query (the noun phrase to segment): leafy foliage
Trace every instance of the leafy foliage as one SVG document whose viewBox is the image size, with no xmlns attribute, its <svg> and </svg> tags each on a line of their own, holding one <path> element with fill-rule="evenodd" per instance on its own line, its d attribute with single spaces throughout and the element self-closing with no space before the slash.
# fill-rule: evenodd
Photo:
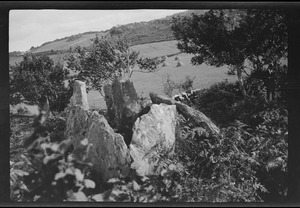
<svg viewBox="0 0 300 208">
<path fill-rule="evenodd" d="M 285 104 L 281 102 L 267 102 L 266 99 L 258 94 L 254 98 L 243 100 L 241 95 L 237 88 L 237 84 L 222 82 L 200 92 L 194 104 L 194 106 L 224 127 L 226 137 L 230 138 L 231 146 L 235 145 L 238 149 L 243 151 L 252 162 L 251 169 L 255 171 L 255 176 L 259 182 L 269 191 L 267 192 L 258 192 L 260 197 L 266 201 L 283 201 L 286 196 L 287 182 L 287 143 L 288 127 L 287 112 Z M 200 147 L 196 147 L 195 152 L 199 151 Z M 193 129 L 194 135 L 198 135 Z M 185 152 L 192 152 L 190 150 Z M 237 151 L 235 154 L 238 155 Z"/>
<path fill-rule="evenodd" d="M 170 97 L 172 97 L 174 90 L 178 90 L 180 93 L 183 89 L 183 91 L 187 91 L 193 89 L 193 84 L 195 77 L 191 78 L 188 74 L 184 79 L 179 82 L 176 82 L 170 78 L 170 74 L 166 74 L 162 79 L 163 89 L 163 93 Z"/>
<path fill-rule="evenodd" d="M 191 17 L 186 16 L 173 18 L 172 30 L 174 31 L 174 35 L 179 42 L 178 47 L 181 51 L 196 55 L 190 60 L 194 64 L 200 64 L 204 63 L 216 66 L 228 65 L 232 67 L 236 70 L 241 90 L 244 96 L 246 95 L 242 74 L 245 70 L 245 61 L 248 60 L 253 70 L 263 70 L 272 63 L 272 65 L 281 64 L 282 58 L 287 58 L 287 25 L 284 11 L 274 9 L 264 10 L 247 9 L 249 10 L 210 10 L 204 14 L 200 15 L 193 14 Z M 276 71 L 276 68 L 271 69 Z"/>
<path fill-rule="evenodd" d="M 11 176 L 11 185 L 13 189 L 16 189 L 15 194 L 20 194 L 23 201 L 53 202 L 72 201 L 87 201 L 88 199 L 84 193 L 85 189 L 91 188 L 95 188 L 95 182 L 84 177 L 91 165 L 87 158 L 90 145 L 87 139 L 84 139 L 81 143 L 82 147 L 79 147 L 71 152 L 72 145 L 70 140 L 64 140 L 60 142 L 51 142 L 45 123 L 49 114 L 49 103 L 44 103 L 39 116 L 35 119 L 33 124 L 34 130 L 32 134 L 24 139 L 24 145 L 27 149 L 26 154 L 22 156 L 22 161 L 16 164 L 12 163 Z M 23 177 L 22 183 L 16 187 L 14 182 L 17 180 L 16 175 Z M 27 167 L 27 171 L 14 168 L 18 165 Z"/>
<path fill-rule="evenodd" d="M 55 113 L 47 119 L 46 123 L 47 129 L 49 133 L 50 141 L 53 142 L 60 142 L 66 139 L 65 136 L 66 123 L 67 113 L 67 109 L 65 109 L 65 110 L 59 113 Z"/>
<path fill-rule="evenodd" d="M 111 184 L 112 188 L 100 194 L 96 194 L 91 198 L 95 201 L 102 202 L 139 202 L 143 203 L 156 202 L 166 202 L 174 200 L 179 196 L 175 194 L 182 188 L 175 180 L 177 172 L 175 165 L 171 165 L 161 171 L 158 175 L 148 176 L 140 176 L 135 174 L 134 172 L 129 176 L 125 178 L 113 178 L 108 181 L 109 184 Z"/>
<path fill-rule="evenodd" d="M 14 105 L 23 102 L 29 104 L 40 104 L 42 96 L 47 96 L 49 100 L 51 110 L 62 111 L 67 105 L 72 94 L 72 89 L 70 85 L 66 87 L 64 83 L 69 72 L 66 70 L 64 70 L 62 65 L 58 64 L 55 65 L 53 61 L 47 56 L 37 56 L 30 54 L 25 54 L 21 62 L 15 66 L 11 66 L 12 72 L 10 83 L 10 104 Z"/>
<path fill-rule="evenodd" d="M 222 81 L 224 82 L 217 83 L 211 86 L 210 88 L 199 91 L 197 93 L 196 99 L 191 101 L 192 105 L 195 109 L 199 110 L 204 113 L 215 122 L 220 125 L 224 124 L 228 124 L 228 122 L 233 122 L 236 118 L 234 116 L 233 109 L 236 103 L 242 99 L 242 95 L 238 88 L 238 83 L 230 83 L 227 81 Z"/>
<path fill-rule="evenodd" d="M 159 57 L 151 58 L 145 57 L 147 58 L 142 57 L 138 59 L 137 62 L 138 65 L 141 70 L 154 71 L 156 71 L 158 68 L 159 64 L 163 63 L 165 61 L 165 57 Z"/>
<path fill-rule="evenodd" d="M 257 96 L 264 97 L 267 99 L 266 94 L 267 96 L 266 91 L 269 90 L 269 91 L 273 90 L 274 92 L 275 98 L 279 101 L 284 102 L 286 99 L 283 89 L 284 85 L 283 81 L 284 77 L 287 73 L 287 66 L 285 65 L 282 66 L 278 64 L 272 67 L 276 67 L 276 70 L 272 71 L 271 75 L 268 71 L 270 70 L 265 71 L 261 70 L 254 70 L 245 80 L 246 85 L 246 89 L 249 95 L 257 97 Z"/>
<path fill-rule="evenodd" d="M 29 175 L 29 173 L 23 170 L 22 171 L 22 166 L 24 166 L 24 162 L 22 161 L 18 162 L 14 162 L 10 161 L 10 197 L 12 201 L 22 201 L 22 194 L 20 190 L 25 189 L 26 189 L 26 187 L 22 179 L 25 176 Z"/>
<path fill-rule="evenodd" d="M 181 83 L 179 84 L 179 88 L 183 90 L 183 91 L 187 91 L 193 89 L 193 84 L 195 77 L 194 75 L 194 77 L 190 77 L 188 74 L 185 78 L 185 80 Z"/>
<path fill-rule="evenodd" d="M 93 42 L 92 46 L 89 51 L 85 48 L 77 47 L 73 50 L 70 50 L 66 58 L 67 64 L 69 69 L 74 71 L 78 73 L 77 78 L 78 79 L 86 82 L 87 86 L 100 92 L 102 92 L 102 86 L 106 83 L 113 79 L 115 75 L 124 77 L 126 75 L 130 77 L 132 73 L 132 68 L 136 63 L 139 53 L 130 49 L 129 45 L 127 40 L 121 37 L 110 37 L 112 38 L 104 37 L 100 38 L 97 36 L 91 41 Z"/>
<path fill-rule="evenodd" d="M 185 127 L 179 132 L 180 136 L 178 138 L 180 142 L 178 146 L 178 155 L 184 165 L 185 163 L 189 174 L 187 178 L 188 181 L 186 190 L 187 192 L 184 196 L 185 200 L 194 201 L 227 202 L 238 202 L 261 201 L 258 192 L 260 190 L 265 191 L 264 187 L 259 182 L 256 176 L 253 168 L 257 165 L 248 153 L 244 151 L 244 141 L 239 132 L 233 131 L 229 129 L 223 129 L 221 135 L 216 137 L 207 136 L 204 130 L 198 128 L 194 129 L 189 127 Z M 193 181 L 202 187 L 198 189 L 196 185 L 193 185 Z"/>
<path fill-rule="evenodd" d="M 173 80 L 171 80 L 170 75 L 171 74 L 166 74 L 162 79 L 163 89 L 163 93 L 170 97 L 172 97 L 174 89 L 178 89 L 178 84 Z"/>
</svg>

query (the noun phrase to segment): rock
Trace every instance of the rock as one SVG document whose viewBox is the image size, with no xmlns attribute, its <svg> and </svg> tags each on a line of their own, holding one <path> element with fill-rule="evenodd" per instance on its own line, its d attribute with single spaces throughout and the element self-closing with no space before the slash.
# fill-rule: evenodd
<svg viewBox="0 0 300 208">
<path fill-rule="evenodd" d="M 190 107 L 180 102 L 174 100 L 170 98 L 164 96 L 158 95 L 154 93 L 149 93 L 150 97 L 152 101 L 152 103 L 158 104 L 163 103 L 170 105 L 176 105 L 176 110 L 177 108 L 178 113 L 182 114 L 185 118 L 190 120 L 194 125 L 196 127 L 203 127 L 209 133 L 215 134 L 219 134 L 220 130 L 219 129 L 206 115 L 201 112 Z"/>
<path fill-rule="evenodd" d="M 152 103 L 157 104 L 163 103 L 169 105 L 175 105 L 176 101 L 168 97 L 162 95 L 158 95 L 154 93 L 150 92 L 149 95 L 151 99 Z"/>
<path fill-rule="evenodd" d="M 131 168 L 135 169 L 139 175 L 150 175 L 154 173 L 153 170 L 155 163 L 153 160 L 153 155 L 157 155 L 157 151 L 162 148 L 167 151 L 171 151 L 173 149 L 175 141 L 176 112 L 176 108 L 175 105 L 158 104 L 153 104 L 148 114 L 146 114 L 138 118 L 133 127 L 133 134 L 131 143 L 129 148 L 130 154 L 133 160 Z"/>
<path fill-rule="evenodd" d="M 67 138 L 70 138 L 75 149 L 81 147 L 80 143 L 83 139 L 87 138 L 89 142 L 93 145 L 90 150 L 89 154 L 89 158 L 93 164 L 93 168 L 100 178 L 105 181 L 113 177 L 119 177 L 119 171 L 122 175 L 126 175 L 129 170 L 130 157 L 127 145 L 125 143 L 122 135 L 115 133 L 108 123 L 104 116 L 100 115 L 97 111 L 92 112 L 86 109 L 87 102 L 80 102 L 84 105 L 80 105 L 76 98 L 78 91 L 77 93 L 74 89 L 73 102 L 69 108 L 66 124 L 66 129 L 65 133 Z M 83 95 L 85 90 L 84 85 L 81 84 L 80 91 Z"/>
<path fill-rule="evenodd" d="M 70 105 L 73 106 L 80 105 L 83 109 L 88 110 L 89 108 L 87 96 L 86 89 L 86 84 L 84 82 L 77 80 L 74 82 L 73 89 L 73 95 L 70 99 Z"/>
<path fill-rule="evenodd" d="M 174 105 L 176 105 L 177 111 L 185 117 L 185 119 L 189 119 L 190 122 L 193 123 L 194 126 L 198 127 L 203 127 L 208 133 L 215 134 L 219 134 L 220 132 L 219 128 L 204 114 L 203 113 L 188 106 L 180 102 L 178 102 Z"/>
<path fill-rule="evenodd" d="M 140 103 L 138 101 L 138 97 L 135 89 L 132 82 L 128 79 L 124 80 L 120 80 L 115 78 L 111 85 L 106 85 L 104 88 L 106 104 L 107 105 L 109 122 L 112 127 L 117 129 L 117 131 L 123 135 L 126 143 L 129 145 L 132 135 L 132 127 L 134 123 L 139 116 L 142 110 Z"/>
<path fill-rule="evenodd" d="M 178 62 L 176 66 L 177 67 L 179 67 L 184 66 L 183 62 L 179 61 Z"/>
<path fill-rule="evenodd" d="M 163 67 L 171 65 L 167 62 L 163 62 L 163 66 L 162 64 Z"/>
</svg>

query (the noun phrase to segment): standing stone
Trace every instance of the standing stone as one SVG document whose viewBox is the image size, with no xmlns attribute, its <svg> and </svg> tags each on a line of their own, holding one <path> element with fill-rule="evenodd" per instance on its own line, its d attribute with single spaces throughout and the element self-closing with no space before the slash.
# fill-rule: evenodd
<svg viewBox="0 0 300 208">
<path fill-rule="evenodd" d="M 133 160 L 131 168 L 135 169 L 139 175 L 148 175 L 153 174 L 153 170 L 155 163 L 153 160 L 153 156 L 157 154 L 157 150 L 161 148 L 171 151 L 174 146 L 175 140 L 176 113 L 176 109 L 175 105 L 158 104 L 153 104 L 148 114 L 146 114 L 138 118 L 134 125 L 133 129 L 133 133 L 132 140 L 130 146 L 130 154 Z"/>
<path fill-rule="evenodd" d="M 140 114 L 142 110 L 141 104 L 138 101 L 138 97 L 136 91 L 132 82 L 128 79 L 122 80 L 115 78 L 111 85 L 105 85 L 104 89 L 105 97 L 108 113 L 109 122 L 113 128 L 116 128 L 119 133 L 123 134 L 126 143 L 129 145 L 132 135 L 132 127 L 134 123 Z"/>
<path fill-rule="evenodd" d="M 73 89 L 73 95 L 70 99 L 70 103 L 72 107 L 73 106 L 80 105 L 83 109 L 88 110 L 89 110 L 88 99 L 87 100 L 86 86 L 85 82 L 84 82 L 77 80 L 74 82 Z"/>
<path fill-rule="evenodd" d="M 75 149 L 81 147 L 80 143 L 83 139 L 87 138 L 92 145 L 89 154 L 89 158 L 93 164 L 93 168 L 99 176 L 105 181 L 113 177 L 118 177 L 120 173 L 125 176 L 129 170 L 130 157 L 127 146 L 124 141 L 122 135 L 115 133 L 106 120 L 104 116 L 100 115 L 97 111 L 92 112 L 86 109 L 87 104 L 86 100 L 85 86 L 80 84 L 81 87 L 74 87 L 74 93 L 69 110 L 66 123 L 66 136 L 72 140 L 72 143 Z M 77 95 L 82 95 L 81 97 Z"/>
</svg>

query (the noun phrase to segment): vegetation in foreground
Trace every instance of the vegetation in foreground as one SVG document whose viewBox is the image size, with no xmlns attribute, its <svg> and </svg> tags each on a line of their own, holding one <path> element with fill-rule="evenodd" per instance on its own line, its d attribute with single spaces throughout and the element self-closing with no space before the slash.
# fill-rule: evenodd
<svg viewBox="0 0 300 208">
<path fill-rule="evenodd" d="M 208 115 L 222 127 L 221 134 L 208 137 L 203 129 L 191 126 L 189 122 L 182 118 L 178 120 L 178 126 L 176 134 L 176 154 L 168 154 L 159 150 L 156 154 L 162 156 L 156 167 L 157 176 L 141 177 L 135 174 L 133 169 L 127 178 L 121 177 L 109 180 L 107 184 L 94 184 L 98 180 L 89 169 L 90 165 L 82 151 L 88 151 L 88 141 L 83 142 L 83 149 L 70 152 L 66 141 L 62 136 L 65 111 L 51 118 L 51 122 L 45 124 L 50 133 L 45 137 L 41 137 L 40 143 L 29 151 L 22 150 L 20 136 L 31 130 L 29 126 L 21 131 L 13 131 L 11 138 L 11 200 L 16 201 L 58 201 L 97 201 L 156 202 L 161 201 L 204 202 L 283 202 L 286 196 L 287 182 L 287 111 L 285 105 L 279 101 L 269 102 L 265 98 L 248 100 L 243 102 L 237 84 L 223 82 L 215 85 L 203 92 L 199 92 L 198 99 L 193 100 L 190 104 Z M 216 106 L 213 112 L 196 103 L 204 99 L 212 106 Z M 228 101 L 226 107 L 235 106 L 230 112 L 224 111 L 224 105 L 218 104 L 221 99 Z M 31 123 L 23 119 L 11 124 L 13 129 L 21 123 Z M 219 112 L 228 113 L 227 118 L 230 123 L 226 122 Z M 208 100 L 208 96 L 220 96 L 215 100 Z M 217 94 L 215 88 L 219 89 L 223 94 Z"/>
</svg>

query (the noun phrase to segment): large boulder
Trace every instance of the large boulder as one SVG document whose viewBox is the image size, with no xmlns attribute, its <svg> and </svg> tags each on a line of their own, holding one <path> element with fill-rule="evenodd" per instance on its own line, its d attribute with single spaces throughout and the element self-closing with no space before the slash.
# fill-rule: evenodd
<svg viewBox="0 0 300 208">
<path fill-rule="evenodd" d="M 106 119 L 96 111 L 92 112 L 86 109 L 86 97 L 83 96 L 87 93 L 81 93 L 85 91 L 84 85 L 80 85 L 81 87 L 74 88 L 74 93 L 69 110 L 66 123 L 66 136 L 72 140 L 72 143 L 75 149 L 80 148 L 80 144 L 83 139 L 87 138 L 92 145 L 89 154 L 89 158 L 93 164 L 93 168 L 100 177 L 105 181 L 113 177 L 118 177 L 120 173 L 125 176 L 129 170 L 130 157 L 127 146 L 121 134 L 115 133 L 108 123 Z M 78 94 L 83 95 L 80 101 Z M 76 103 L 73 101 L 76 100 Z M 79 92 L 75 90 L 79 90 Z"/>
<path fill-rule="evenodd" d="M 175 143 L 175 137 L 176 115 L 176 109 L 175 105 L 158 104 L 153 104 L 149 112 L 138 118 L 133 127 L 133 133 L 132 140 L 130 146 L 130 154 L 133 160 L 131 168 L 135 169 L 139 175 L 149 175 L 153 174 L 155 163 L 152 156 L 157 156 L 157 151 L 162 150 L 168 151 L 172 151 Z"/>
<path fill-rule="evenodd" d="M 132 135 L 132 127 L 137 118 L 139 117 L 142 111 L 142 106 L 138 101 L 138 97 L 135 89 L 133 84 L 130 80 L 126 79 L 120 80 L 122 79 L 115 78 L 112 83 L 104 86 L 104 90 L 109 122 L 111 126 L 117 130 L 117 132 L 121 133 L 124 137 L 126 144 L 129 145 Z"/>
<path fill-rule="evenodd" d="M 158 104 L 163 103 L 170 105 L 174 105 L 175 103 L 177 111 L 181 114 L 187 119 L 196 127 L 201 127 L 205 129 L 208 133 L 213 134 L 219 134 L 220 132 L 219 128 L 204 114 L 201 112 L 195 109 L 190 107 L 183 103 L 179 102 L 167 97 L 155 94 L 156 93 L 149 93 L 150 97 L 152 101 L 152 103 Z"/>
</svg>

